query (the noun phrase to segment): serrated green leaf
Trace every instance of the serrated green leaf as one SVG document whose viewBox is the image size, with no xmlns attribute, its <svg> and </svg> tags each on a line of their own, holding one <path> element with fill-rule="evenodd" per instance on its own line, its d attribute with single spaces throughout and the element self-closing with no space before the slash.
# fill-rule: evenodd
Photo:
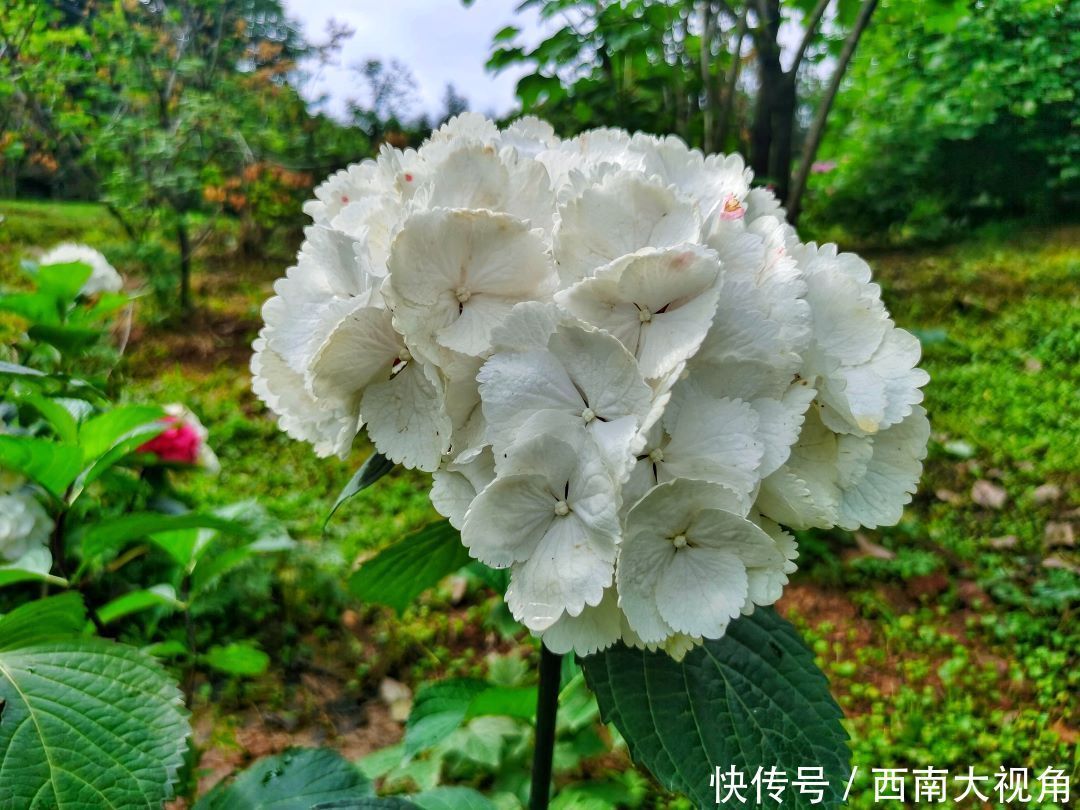
<svg viewBox="0 0 1080 810">
<path fill-rule="evenodd" d="M 203 528 L 210 528 L 228 532 L 243 532 L 243 527 L 238 523 L 215 515 L 202 513 L 167 514 L 154 512 L 138 512 L 119 516 L 88 525 L 81 526 L 70 535 L 73 542 L 80 543 L 84 558 L 101 561 L 118 552 L 127 543 L 164 532 Z M 177 550 L 180 556 L 174 557 L 181 566 L 188 564 L 190 549 L 186 553 L 170 545 L 167 551 Z"/>
<path fill-rule="evenodd" d="M 480 679 L 456 678 L 441 681 L 423 686 L 416 695 L 413 707 L 406 724 L 404 746 L 406 756 L 412 756 L 439 743 L 460 727 L 464 722 L 473 698 L 487 689 L 489 685 Z"/>
<path fill-rule="evenodd" d="M 141 611 L 153 608 L 164 607 L 174 610 L 183 608 L 183 603 L 176 596 L 175 590 L 171 584 L 160 584 L 147 589 L 136 590 L 123 595 L 107 603 L 96 612 L 102 624 L 109 624 L 120 619 Z"/>
<path fill-rule="evenodd" d="M 420 810 L 416 804 L 398 797 L 371 797 L 363 799 L 336 801 L 321 803 L 312 806 L 310 810 Z"/>
<path fill-rule="evenodd" d="M 472 789 L 459 786 L 446 786 L 436 788 L 411 796 L 410 800 L 421 810 L 495 810 L 495 804 L 485 796 Z"/>
<path fill-rule="evenodd" d="M 235 777 L 231 782 L 221 783 L 198 801 L 194 810 L 310 810 L 315 807 L 334 806 L 357 808 L 367 806 L 361 803 L 373 797 L 374 791 L 370 782 L 357 768 L 332 749 L 293 749 L 278 755 L 262 759 Z"/>
<path fill-rule="evenodd" d="M 39 484 L 58 499 L 62 499 L 68 488 L 78 476 L 81 466 L 82 454 L 79 448 L 73 445 L 34 437 L 0 435 L 0 465 L 22 474 Z"/>
<path fill-rule="evenodd" d="M 0 698 L 4 706 L 0 724 L 0 771 L 3 775 L 4 801 L 10 807 L 34 808 L 63 807 L 72 810 L 97 810 L 103 807 L 158 807 L 170 796 L 190 730 L 176 686 L 156 662 L 136 650 L 102 639 L 69 639 L 0 652 Z"/>
<path fill-rule="evenodd" d="M 35 600 L 21 605 L 0 618 L 0 651 L 14 649 L 48 641 L 75 636 L 80 634 L 86 622 L 86 610 L 81 596 L 73 591 L 55 596 Z"/>
<path fill-rule="evenodd" d="M 203 662 L 215 669 L 231 675 L 248 676 L 256 676 L 265 672 L 269 664 L 270 660 L 268 655 L 251 644 L 242 642 L 235 642 L 222 646 L 216 646 L 207 651 L 202 657 Z"/>
<path fill-rule="evenodd" d="M 375 483 L 395 468 L 395 464 L 380 453 L 375 452 L 369 456 L 342 490 L 325 518 L 323 526 L 324 530 L 329 521 L 344 502 Z"/>
<path fill-rule="evenodd" d="M 828 683 L 794 629 L 770 608 L 758 608 L 754 613 L 732 622 L 722 640 L 708 640 L 678 663 L 664 653 L 639 650 L 621 644 L 581 660 L 586 679 L 597 698 L 604 721 L 613 723 L 627 741 L 633 759 L 647 767 L 667 788 L 682 792 L 703 806 L 715 804 L 715 792 L 709 782 L 715 767 L 733 767 L 751 776 L 760 767 L 778 767 L 793 779 L 799 766 L 822 766 L 830 783 L 822 807 L 840 806 L 851 757 L 841 722 L 842 713 L 829 692 Z M 794 793 L 784 797 L 795 807 L 810 807 L 807 795 Z"/>
<path fill-rule="evenodd" d="M 366 562 L 350 577 L 349 586 L 352 593 L 359 599 L 389 606 L 402 613 L 420 593 L 438 583 L 441 579 L 469 563 L 470 557 L 461 542 L 459 533 L 445 520 L 430 525 L 382 551 L 374 558 Z"/>
</svg>

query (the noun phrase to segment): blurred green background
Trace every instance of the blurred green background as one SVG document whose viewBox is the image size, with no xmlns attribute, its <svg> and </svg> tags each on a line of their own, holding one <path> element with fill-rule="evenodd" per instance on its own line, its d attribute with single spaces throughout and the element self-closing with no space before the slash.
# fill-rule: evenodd
<svg viewBox="0 0 1080 810">
<path fill-rule="evenodd" d="M 800 569 L 779 608 L 803 630 L 845 711 L 857 766 L 996 770 L 998 766 L 1080 769 L 1080 633 L 1075 615 L 1080 601 L 1080 223 L 1080 4 L 1047 0 L 911 1 L 525 0 L 520 11 L 544 20 L 544 36 L 530 38 L 515 24 L 498 31 L 478 62 L 520 73 L 517 111 L 545 117 L 562 136 L 604 125 L 678 136 L 707 151 L 740 153 L 785 202 L 804 238 L 835 241 L 868 257 L 895 319 L 923 339 L 933 437 L 921 490 L 898 526 L 872 533 L 814 532 L 800 536 Z M 302 543 L 288 556 L 253 561 L 203 608 L 198 631 L 207 639 L 258 638 L 273 664 L 257 678 L 198 673 L 196 719 L 204 787 L 256 757 L 296 744 L 327 744 L 356 760 L 401 739 L 400 705 L 424 681 L 454 673 L 525 681 L 536 647 L 509 623 L 497 597 L 472 573 L 449 579 L 400 616 L 351 597 L 345 579 L 366 554 L 434 518 L 422 474 L 397 473 L 353 501 L 322 531 L 326 511 L 369 449 L 358 446 L 348 462 L 324 461 L 284 436 L 250 391 L 247 366 L 262 304 L 303 238 L 301 204 L 326 174 L 392 145 L 414 145 L 468 102 L 449 88 L 440 112 L 410 113 L 408 55 L 356 65 L 357 100 L 333 116 L 304 93 L 310 76 L 348 41 L 347 24 L 308 42 L 280 0 L 0 0 L 0 284 L 21 286 L 20 260 L 63 240 L 83 241 L 104 251 L 143 296 L 120 369 L 126 399 L 186 403 L 206 424 L 223 468 L 217 477 L 188 474 L 174 482 L 192 503 L 211 506 L 254 497 Z M 612 755 L 579 735 L 567 740 L 557 764 L 559 784 L 580 786 L 565 807 L 681 806 L 632 768 L 622 746 Z M 403 769 L 366 759 L 390 790 L 459 781 L 489 790 L 525 762 L 506 729 L 480 728 L 468 767 L 435 751 Z M 852 804 L 869 808 L 873 794 L 860 779 Z M 0 322 L 6 343 L 21 327 L 8 317 Z"/>
</svg>

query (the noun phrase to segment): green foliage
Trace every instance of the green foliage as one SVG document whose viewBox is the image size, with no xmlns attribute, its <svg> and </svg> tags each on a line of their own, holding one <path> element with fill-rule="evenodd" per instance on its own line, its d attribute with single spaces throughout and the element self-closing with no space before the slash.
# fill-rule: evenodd
<svg viewBox="0 0 1080 810">
<path fill-rule="evenodd" d="M 446 520 L 431 525 L 379 553 L 375 558 L 365 563 L 348 581 L 352 593 L 362 600 L 387 605 L 401 612 L 423 591 L 439 582 L 442 578 L 468 564 L 470 558 L 467 551 L 461 543 L 459 533 Z"/>
<path fill-rule="evenodd" d="M 279 755 L 262 759 L 230 781 L 219 784 L 195 805 L 195 810 L 307 810 L 316 807 L 338 806 L 354 808 L 363 806 L 360 802 L 373 795 L 372 785 L 360 772 L 337 753 L 327 749 L 294 749 Z"/>
<path fill-rule="evenodd" d="M 375 483 L 394 469 L 396 465 L 380 453 L 374 452 L 364 462 L 342 490 L 335 501 L 326 518 L 326 523 L 330 520 L 340 507 L 348 500 Z"/>
<path fill-rule="evenodd" d="M 899 237 L 940 238 L 959 227 L 997 217 L 1034 216 L 1056 218 L 1080 198 L 1080 131 L 1078 125 L 1080 66 L 1073 55 L 1080 45 L 1080 12 L 1075 4 L 1043 0 L 1007 0 L 991 3 L 955 2 L 928 16 L 918 3 L 884 2 L 875 23 L 867 33 L 852 68 L 849 87 L 842 96 L 821 156 L 835 161 L 836 169 L 816 177 L 811 187 L 814 223 L 839 225 L 859 235 L 889 230 Z"/>
<path fill-rule="evenodd" d="M 775 766 L 792 780 L 808 762 L 823 768 L 829 783 L 822 806 L 839 806 L 851 765 L 840 711 L 812 657 L 792 627 L 769 608 L 760 608 L 732 623 L 722 640 L 708 640 L 678 663 L 665 653 L 638 650 L 621 645 L 582 660 L 587 681 L 597 696 L 604 719 L 616 726 L 628 743 L 631 754 L 668 787 L 685 793 L 704 806 L 715 800 L 714 767 L 733 768 L 747 775 Z M 797 807 L 811 807 L 810 797 L 789 791 L 784 797 Z"/>
<path fill-rule="evenodd" d="M 32 602 L 0 619 L 0 704 L 3 708 L 3 721 L 0 725 L 0 762 L 5 773 L 5 797 L 24 807 L 64 806 L 89 809 L 104 806 L 156 806 L 169 797 L 189 731 L 176 687 L 153 661 L 136 650 L 104 640 L 76 638 L 84 614 L 79 598 L 69 595 Z"/>
</svg>

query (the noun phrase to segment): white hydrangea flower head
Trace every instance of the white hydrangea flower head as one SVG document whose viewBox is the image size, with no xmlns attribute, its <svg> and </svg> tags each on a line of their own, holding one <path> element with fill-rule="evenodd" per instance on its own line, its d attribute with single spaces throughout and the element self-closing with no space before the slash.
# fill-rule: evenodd
<svg viewBox="0 0 1080 810">
<path fill-rule="evenodd" d="M 47 546 L 54 526 L 52 519 L 34 496 L 28 492 L 18 491 L 0 495 L 0 559 L 10 563 L 18 560 L 31 551 Z"/>
<path fill-rule="evenodd" d="M 44 266 L 79 262 L 91 267 L 91 274 L 81 288 L 79 294 L 87 297 L 106 292 L 120 292 L 123 287 L 123 279 L 119 272 L 111 265 L 102 253 L 86 245 L 74 243 L 60 243 L 38 257 L 38 264 Z"/>
<path fill-rule="evenodd" d="M 899 520 L 918 480 L 929 434 L 920 388 L 926 383 L 916 338 L 892 324 L 866 263 L 833 247 L 801 243 L 772 192 L 755 187 L 740 156 L 704 155 L 679 140 L 602 128 L 561 140 L 545 122 L 526 117 L 504 128 L 469 112 L 448 121 L 417 149 L 391 149 L 331 176 L 303 209 L 314 220 L 295 264 L 275 286 L 252 362 L 255 390 L 290 435 L 311 443 L 319 454 L 346 456 L 361 430 L 389 460 L 433 473 L 431 502 L 459 531 L 472 557 L 512 573 L 506 599 L 513 614 L 553 650 L 588 655 L 620 641 L 682 657 L 704 640 L 722 636 L 731 620 L 780 598 L 799 556 L 790 528 L 884 526 Z"/>
</svg>

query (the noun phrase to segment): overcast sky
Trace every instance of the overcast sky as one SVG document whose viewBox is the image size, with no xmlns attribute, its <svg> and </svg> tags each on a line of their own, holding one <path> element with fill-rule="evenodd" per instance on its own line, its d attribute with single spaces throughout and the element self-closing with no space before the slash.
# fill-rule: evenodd
<svg viewBox="0 0 1080 810">
<path fill-rule="evenodd" d="M 446 83 L 452 83 L 459 94 L 467 98 L 472 110 L 502 114 L 515 107 L 514 88 L 521 71 L 492 74 L 484 69 L 494 33 L 510 23 L 520 27 L 529 41 L 537 41 L 541 29 L 535 12 L 513 13 L 520 0 L 477 0 L 468 9 L 458 0 L 284 0 L 289 15 L 301 21 L 309 41 L 324 41 L 327 21 L 332 18 L 355 30 L 332 65 L 323 68 L 307 87 L 309 96 L 328 95 L 330 112 L 341 113 L 347 99 L 358 97 L 363 92 L 356 76 L 347 67 L 370 58 L 397 59 L 409 67 L 416 79 L 418 103 L 414 113 L 440 113 Z"/>
</svg>

